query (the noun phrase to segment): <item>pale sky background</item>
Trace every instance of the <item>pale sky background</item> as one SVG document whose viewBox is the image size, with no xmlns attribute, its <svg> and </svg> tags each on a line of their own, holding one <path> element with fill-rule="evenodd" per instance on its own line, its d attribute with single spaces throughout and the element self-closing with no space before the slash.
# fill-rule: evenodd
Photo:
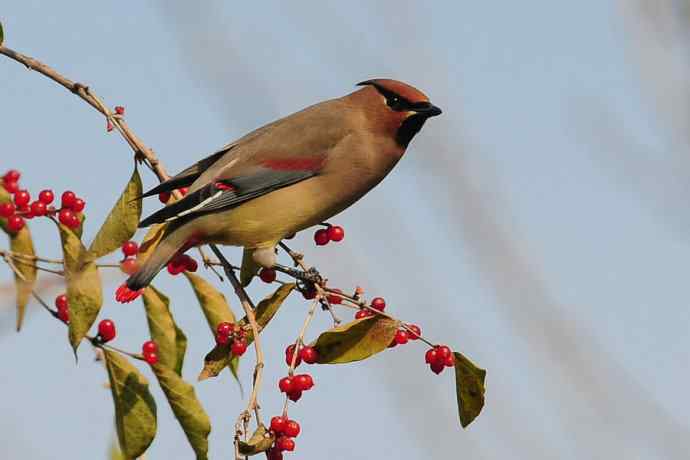
<svg viewBox="0 0 690 460">
<path fill-rule="evenodd" d="M 425 335 L 458 349 L 488 371 L 485 412 L 466 430 L 459 429 L 452 372 L 434 376 L 423 363 L 424 346 L 411 344 L 355 365 L 311 368 L 317 384 L 289 413 L 303 425 L 293 458 L 315 459 L 438 458 L 497 459 L 682 459 L 690 457 L 690 350 L 687 263 L 690 258 L 689 163 L 690 62 L 688 1 L 639 1 L 255 2 L 53 2 L 6 0 L 0 9 L 7 46 L 36 57 L 93 88 L 109 105 L 126 105 L 128 122 L 173 173 L 252 129 L 318 101 L 348 93 L 356 82 L 374 77 L 395 77 L 420 87 L 445 113 L 427 124 L 395 171 L 369 196 L 334 220 L 346 228 L 345 242 L 316 249 L 307 231 L 294 244 L 342 289 L 363 285 L 370 296 L 385 295 L 393 314 L 421 325 Z M 0 339 L 4 376 L 0 381 L 0 459 L 104 459 L 114 434 L 112 399 L 103 384 L 108 377 L 84 344 L 76 367 L 62 326 L 33 305 L 21 334 L 14 333 L 13 298 L 1 298 Z M 0 169 L 17 168 L 24 172 L 23 184 L 35 192 L 45 187 L 74 190 L 87 201 L 86 239 L 92 238 L 131 172 L 130 150 L 116 133 L 107 134 L 103 118 L 63 88 L 0 57 Z M 187 282 L 162 274 L 154 284 L 173 298 L 171 309 L 190 340 L 183 376 L 193 382 L 213 341 Z M 261 400 L 266 416 L 280 412 L 282 401 L 274 382 L 284 374 L 283 349 L 296 335 L 308 305 L 295 294 L 264 334 L 268 364 Z M 228 375 L 195 386 L 214 424 L 209 444 L 212 458 L 231 458 L 233 422 L 245 403 Z M 141 304 L 119 305 L 110 299 L 122 276 L 106 277 L 104 316 L 115 319 L 120 333 L 116 345 L 136 351 L 148 335 Z M 158 402 L 159 429 L 146 459 L 192 458 L 192 452 L 150 372 L 143 367 Z M 41 255 L 59 256 L 57 233 L 47 221 L 32 224 Z M 310 328 L 309 339 L 329 324 L 325 313 Z M 250 293 L 260 298 L 268 289 L 256 285 Z M 147 187 L 156 179 L 143 171 Z M 242 371 L 248 388 L 250 365 Z M 59 290 L 44 291 L 51 300 Z"/>
</svg>

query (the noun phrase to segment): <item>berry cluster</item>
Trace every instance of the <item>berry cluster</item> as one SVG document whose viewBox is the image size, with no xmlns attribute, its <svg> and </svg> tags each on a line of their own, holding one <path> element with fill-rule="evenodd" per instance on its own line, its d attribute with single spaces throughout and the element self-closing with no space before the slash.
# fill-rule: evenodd
<svg viewBox="0 0 690 460">
<path fill-rule="evenodd" d="M 198 264 L 193 258 L 186 254 L 178 254 L 173 257 L 167 265 L 167 270 L 170 274 L 174 276 L 186 271 L 192 272 L 196 272 L 198 268 Z"/>
<path fill-rule="evenodd" d="M 150 340 L 143 343 L 142 348 L 142 354 L 144 359 L 148 364 L 153 365 L 158 362 L 158 349 L 157 345 L 154 341 Z"/>
<path fill-rule="evenodd" d="M 326 228 L 317 230 L 314 234 L 314 240 L 317 246 L 322 246 L 327 244 L 331 241 L 335 242 L 339 242 L 343 239 L 345 235 L 344 230 L 341 226 L 333 226 L 329 224 Z"/>
<path fill-rule="evenodd" d="M 161 192 L 158 197 L 161 203 L 167 204 L 171 197 L 171 193 L 169 192 Z M 183 187 L 177 190 L 183 195 L 181 196 L 185 196 L 188 192 L 188 188 L 187 187 Z"/>
<path fill-rule="evenodd" d="M 279 380 L 278 385 L 281 392 L 286 394 L 289 399 L 294 402 L 298 401 L 301 397 L 303 392 L 311 389 L 314 385 L 313 378 L 308 374 L 299 374 L 291 377 L 289 376 L 284 377 Z"/>
<path fill-rule="evenodd" d="M 295 446 L 294 438 L 300 434 L 301 430 L 299 423 L 284 416 L 276 416 L 271 419 L 269 430 L 275 435 L 275 440 L 274 444 L 267 452 L 267 456 L 268 460 L 281 460 L 283 457 L 282 452 L 286 451 L 290 452 L 294 450 Z"/>
<path fill-rule="evenodd" d="M 300 348 L 299 353 L 296 358 L 294 357 L 296 348 L 295 344 L 291 344 L 286 348 L 285 353 L 285 360 L 287 365 L 292 366 L 293 359 L 295 359 L 295 367 L 299 366 L 303 360 L 306 364 L 313 364 L 318 362 L 319 356 L 317 351 L 314 347 L 308 346 L 304 346 Z"/>
<path fill-rule="evenodd" d="M 237 357 L 241 356 L 246 352 L 248 345 L 244 330 L 239 325 L 228 322 L 222 322 L 218 324 L 216 331 L 216 341 L 218 345 L 226 345 L 233 341 L 230 345 L 230 350 L 232 355 Z"/>
<path fill-rule="evenodd" d="M 139 253 L 139 248 L 136 242 L 132 241 L 128 241 L 123 244 L 121 248 L 124 258 L 120 263 L 120 268 L 122 272 L 128 275 L 131 275 L 137 271 L 139 267 L 138 263 L 135 257 Z"/>
<path fill-rule="evenodd" d="M 381 297 L 375 297 L 371 302 L 370 306 L 374 309 L 380 311 L 384 311 L 386 304 L 385 300 Z M 360 308 L 355 315 L 355 319 L 360 319 L 373 316 L 377 313 L 375 313 L 369 309 L 365 308 Z"/>
<path fill-rule="evenodd" d="M 101 343 L 105 343 L 110 341 L 114 339 L 116 335 L 116 330 L 115 325 L 113 321 L 109 319 L 104 319 L 99 322 L 98 327 L 98 339 Z"/>
<path fill-rule="evenodd" d="M 40 192 L 37 199 L 32 202 L 30 193 L 26 190 L 20 188 L 19 181 L 21 174 L 16 170 L 8 170 L 2 178 L 2 184 L 6 191 L 13 195 L 12 202 L 0 203 L 0 217 L 7 218 L 7 227 L 10 232 L 15 233 L 21 230 L 25 225 L 25 219 L 58 214 L 58 219 L 62 224 L 71 228 L 77 228 L 81 222 L 81 213 L 85 207 L 85 201 L 70 191 L 63 192 L 61 199 L 61 209 L 56 209 L 52 204 L 55 197 L 53 191 L 47 189 Z"/>
<path fill-rule="evenodd" d="M 426 363 L 429 364 L 431 369 L 435 374 L 439 374 L 443 371 L 445 367 L 454 367 L 454 357 L 450 347 L 443 345 L 438 345 L 426 351 L 425 358 Z"/>
<path fill-rule="evenodd" d="M 67 297 L 64 293 L 55 297 L 55 305 L 57 309 L 57 317 L 66 324 L 70 323 L 69 322 L 69 306 Z"/>
</svg>

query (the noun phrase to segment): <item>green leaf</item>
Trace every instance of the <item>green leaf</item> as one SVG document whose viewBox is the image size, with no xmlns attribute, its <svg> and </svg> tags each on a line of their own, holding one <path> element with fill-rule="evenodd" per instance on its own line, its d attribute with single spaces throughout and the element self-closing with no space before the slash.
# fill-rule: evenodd
<svg viewBox="0 0 690 460">
<path fill-rule="evenodd" d="M 226 366 L 231 365 L 231 370 L 235 376 L 236 374 L 237 359 L 231 359 L 228 345 L 223 346 L 217 345 L 206 355 L 204 362 L 204 367 L 198 377 L 199 382 L 211 377 L 216 377 Z M 295 283 L 289 283 L 280 286 L 273 294 L 263 300 L 256 306 L 255 313 L 257 324 L 263 329 L 271 320 L 287 297 L 295 287 Z M 253 335 L 251 331 L 247 331 L 246 337 L 249 345 L 253 342 Z M 240 327 L 249 324 L 245 315 L 239 322 Z"/>
<path fill-rule="evenodd" d="M 130 239 L 137 230 L 142 210 L 142 200 L 139 198 L 142 193 L 142 183 L 136 166 L 131 177 L 124 190 L 110 212 L 104 223 L 98 232 L 89 249 L 89 257 L 93 260 L 108 254 L 113 251 L 121 247 L 122 244 Z"/>
<path fill-rule="evenodd" d="M 196 454 L 197 460 L 207 459 L 208 450 L 208 437 L 211 430 L 210 420 L 197 398 L 193 387 L 174 372 L 160 363 L 159 363 L 152 366 L 154 372 L 175 416 L 183 429 L 187 438 Z"/>
<path fill-rule="evenodd" d="M 126 460 L 125 456 L 124 455 L 120 449 L 118 444 L 113 441 L 111 444 L 109 451 L 109 457 L 107 457 L 111 460 Z"/>
<path fill-rule="evenodd" d="M 480 413 L 484 405 L 485 399 L 485 381 L 486 371 L 478 367 L 462 354 L 458 352 L 454 352 L 454 356 L 456 380 L 456 389 L 459 415 L 461 424 L 463 428 L 468 426 Z"/>
<path fill-rule="evenodd" d="M 348 323 L 331 329 L 321 334 L 313 345 L 318 352 L 319 356 L 318 362 L 322 364 L 333 364 L 346 363 L 365 359 L 386 349 L 393 339 L 400 325 L 400 321 L 394 320 L 380 315 L 376 315 Z"/>
<path fill-rule="evenodd" d="M 239 441 L 239 454 L 248 456 L 255 455 L 267 451 L 272 445 L 275 439 L 275 437 L 262 423 L 253 434 L 248 441 Z"/>
<path fill-rule="evenodd" d="M 241 285 L 245 287 L 249 285 L 252 281 L 253 277 L 257 275 L 261 267 L 258 264 L 253 258 L 254 249 L 249 249 L 245 248 L 243 251 L 243 255 L 242 262 L 240 270 L 240 279 Z"/>
<path fill-rule="evenodd" d="M 2 46 L 4 41 L 4 33 L 2 24 L 0 21 L 0 46 Z"/>
<path fill-rule="evenodd" d="M 31 261 L 20 259 L 14 259 L 13 263 L 22 276 L 15 274 L 16 302 L 17 309 L 16 326 L 18 332 L 21 328 L 26 308 L 37 276 L 37 270 L 35 266 L 35 261 Z M 30 256 L 35 256 L 35 252 L 31 235 L 27 225 L 18 232 L 13 234 L 6 230 L 6 219 L 0 217 L 0 225 L 6 232 L 10 240 L 10 251 Z M 11 201 L 10 194 L 0 185 L 0 203 Z"/>
<path fill-rule="evenodd" d="M 71 346 L 75 352 L 79 344 L 95 321 L 102 305 L 102 292 L 100 274 L 94 262 L 85 262 L 86 249 L 73 231 L 62 224 L 58 224 L 62 243 L 65 277 L 67 285 L 67 296 L 70 307 L 69 338 Z"/>
<path fill-rule="evenodd" d="M 169 308 L 169 298 L 163 294 L 151 285 L 143 291 L 143 300 L 146 312 L 151 337 L 156 343 L 158 347 L 159 362 L 165 366 L 173 370 L 179 375 L 181 375 L 182 368 L 187 345 L 187 339 L 185 335 L 175 322 Z"/>
<path fill-rule="evenodd" d="M 215 337 L 216 328 L 220 322 L 235 322 L 235 317 L 224 295 L 208 282 L 199 276 L 185 270 L 184 274 L 189 281 L 199 302 L 213 336 Z"/>
<path fill-rule="evenodd" d="M 128 459 L 135 459 L 144 453 L 155 437 L 157 423 L 155 402 L 149 391 L 147 379 L 122 355 L 116 352 L 104 349 L 105 360 L 115 407 L 115 419 L 119 443 L 122 454 Z"/>
</svg>

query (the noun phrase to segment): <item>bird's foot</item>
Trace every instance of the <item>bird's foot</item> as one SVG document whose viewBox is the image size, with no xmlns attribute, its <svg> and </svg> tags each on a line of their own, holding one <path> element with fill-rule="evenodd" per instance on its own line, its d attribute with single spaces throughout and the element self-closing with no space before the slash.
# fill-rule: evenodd
<svg viewBox="0 0 690 460">
<path fill-rule="evenodd" d="M 315 268 L 311 268 L 305 271 L 290 267 L 278 264 L 275 264 L 273 267 L 275 270 L 286 274 L 298 280 L 308 283 L 320 285 L 323 285 L 325 280 L 323 278 Z"/>
</svg>

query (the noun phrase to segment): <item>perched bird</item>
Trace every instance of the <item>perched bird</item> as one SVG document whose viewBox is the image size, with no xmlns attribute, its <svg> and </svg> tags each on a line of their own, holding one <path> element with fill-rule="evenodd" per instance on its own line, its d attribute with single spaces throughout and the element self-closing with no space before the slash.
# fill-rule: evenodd
<svg viewBox="0 0 690 460">
<path fill-rule="evenodd" d="M 144 194 L 150 196 L 189 186 L 187 196 L 161 209 L 142 221 L 139 227 L 168 222 L 163 238 L 143 264 L 117 291 L 116 297 L 119 302 L 131 301 L 175 255 L 199 244 L 214 243 L 244 247 L 259 267 L 274 267 L 276 263 L 275 245 L 285 237 L 326 220 L 352 205 L 381 181 L 399 161 L 409 144 L 428 118 L 441 114 L 441 110 L 430 103 L 426 95 L 410 85 L 392 79 L 373 79 L 357 84 L 363 88 L 343 97 L 322 102 L 257 129 L 183 171 Z"/>
</svg>

